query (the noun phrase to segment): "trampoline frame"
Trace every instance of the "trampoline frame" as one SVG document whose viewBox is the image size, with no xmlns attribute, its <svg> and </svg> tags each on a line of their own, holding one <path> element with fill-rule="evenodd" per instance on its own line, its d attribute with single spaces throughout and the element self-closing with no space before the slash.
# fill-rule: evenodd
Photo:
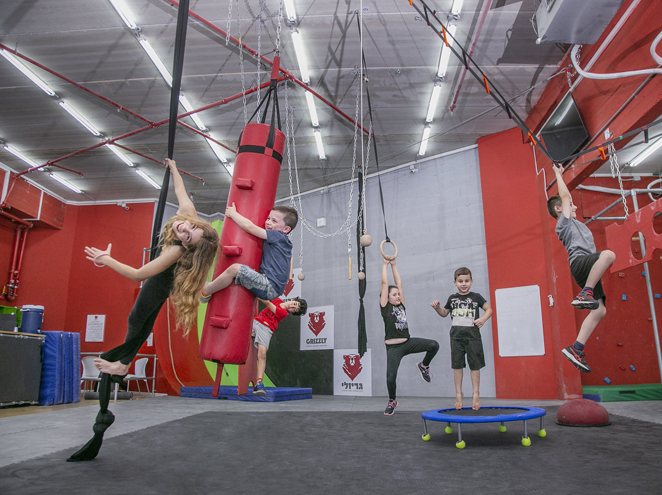
<svg viewBox="0 0 662 495">
<path fill-rule="evenodd" d="M 421 438 L 425 441 L 430 441 L 430 436 L 427 426 L 427 420 L 438 422 L 446 422 L 447 426 L 443 429 L 445 433 L 450 434 L 453 432 L 452 423 L 456 423 L 458 432 L 456 447 L 460 449 L 465 448 L 466 444 L 462 438 L 462 434 L 461 423 L 500 423 L 499 428 L 499 432 L 506 432 L 505 422 L 523 421 L 523 432 L 521 444 L 526 447 L 530 446 L 531 442 L 528 432 L 527 420 L 539 418 L 539 430 L 535 433 L 541 438 L 546 438 L 546 432 L 543 425 L 543 417 L 547 414 L 544 409 L 535 407 L 517 406 L 489 406 L 480 408 L 482 410 L 493 409 L 497 410 L 502 409 L 517 409 L 523 411 L 519 413 L 484 416 L 465 416 L 443 413 L 459 411 L 453 408 L 426 411 L 420 414 L 423 420 L 424 432 Z M 472 410 L 472 407 L 465 407 L 461 410 Z"/>
</svg>

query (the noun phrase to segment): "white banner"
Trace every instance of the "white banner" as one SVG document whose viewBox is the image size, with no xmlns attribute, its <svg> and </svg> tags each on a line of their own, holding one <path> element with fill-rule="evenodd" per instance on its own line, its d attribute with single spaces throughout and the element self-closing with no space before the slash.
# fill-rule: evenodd
<svg viewBox="0 0 662 495">
<path fill-rule="evenodd" d="M 328 306 L 309 307 L 307 314 L 301 317 L 300 338 L 300 350 L 325 350 L 334 348 L 334 305 Z"/>
<path fill-rule="evenodd" d="M 357 349 L 336 349 L 334 352 L 334 395 L 372 396 L 371 351 L 369 348 L 363 356 L 359 355 Z"/>
<path fill-rule="evenodd" d="M 283 294 L 279 297 L 282 299 L 291 299 L 297 297 L 301 297 L 302 287 L 302 281 L 300 281 L 298 277 L 302 270 L 301 268 L 295 268 L 293 271 L 293 278 L 288 280 L 284 289 Z"/>
</svg>

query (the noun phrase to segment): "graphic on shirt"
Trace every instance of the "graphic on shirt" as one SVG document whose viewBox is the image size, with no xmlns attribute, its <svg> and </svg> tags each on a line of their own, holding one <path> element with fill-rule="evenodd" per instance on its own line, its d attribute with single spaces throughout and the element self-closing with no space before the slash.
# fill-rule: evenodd
<svg viewBox="0 0 662 495">
<path fill-rule="evenodd" d="M 474 326 L 474 320 L 478 319 L 479 308 L 479 304 L 469 296 L 464 297 L 460 296 L 450 297 L 449 303 L 452 322 L 452 326 Z"/>
<path fill-rule="evenodd" d="M 406 312 L 402 306 L 392 306 L 392 314 L 394 321 L 394 325 L 397 331 L 401 332 L 408 329 L 407 325 Z"/>
<path fill-rule="evenodd" d="M 342 368 L 345 374 L 353 381 L 360 374 L 363 369 L 361 362 L 361 356 L 358 354 L 343 354 L 343 364 Z"/>
<path fill-rule="evenodd" d="M 317 312 L 309 313 L 309 318 L 308 327 L 315 335 L 315 336 L 319 335 L 324 328 L 326 324 L 325 317 L 325 311 L 319 311 Z"/>
</svg>

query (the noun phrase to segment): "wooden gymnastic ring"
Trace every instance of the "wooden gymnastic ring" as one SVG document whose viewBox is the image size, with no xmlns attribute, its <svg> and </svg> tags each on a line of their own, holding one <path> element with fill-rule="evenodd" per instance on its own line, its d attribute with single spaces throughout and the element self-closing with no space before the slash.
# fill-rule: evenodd
<svg viewBox="0 0 662 495">
<path fill-rule="evenodd" d="M 386 240 L 381 241 L 380 246 L 380 250 L 382 257 L 386 260 L 393 260 L 397 258 L 398 254 L 398 247 L 396 243 L 390 240 Z M 395 250 L 393 255 L 387 255 L 384 250 L 384 245 L 387 243 L 393 245 L 394 249 Z"/>
</svg>

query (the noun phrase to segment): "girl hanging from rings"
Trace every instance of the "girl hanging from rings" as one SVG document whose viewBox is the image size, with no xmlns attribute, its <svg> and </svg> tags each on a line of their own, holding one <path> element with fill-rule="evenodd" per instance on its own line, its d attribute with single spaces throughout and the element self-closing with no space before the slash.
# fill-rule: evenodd
<svg viewBox="0 0 662 495">
<path fill-rule="evenodd" d="M 383 258 L 380 299 L 381 314 L 385 325 L 385 341 L 387 356 L 387 366 L 386 375 L 389 398 L 384 414 L 392 415 L 397 406 L 396 395 L 396 382 L 399 365 L 402 358 L 409 354 L 422 352 L 426 353 L 422 361 L 417 364 L 418 371 L 426 382 L 431 382 L 431 376 L 429 368 L 430 363 L 438 351 L 439 345 L 437 341 L 429 339 L 410 337 L 404 301 L 404 295 L 401 279 L 396 266 L 397 246 L 388 239 L 381 243 L 380 248 Z M 394 254 L 388 256 L 384 250 L 384 246 L 387 242 L 394 246 Z M 395 285 L 389 285 L 388 278 L 388 269 L 390 265 Z"/>
</svg>

